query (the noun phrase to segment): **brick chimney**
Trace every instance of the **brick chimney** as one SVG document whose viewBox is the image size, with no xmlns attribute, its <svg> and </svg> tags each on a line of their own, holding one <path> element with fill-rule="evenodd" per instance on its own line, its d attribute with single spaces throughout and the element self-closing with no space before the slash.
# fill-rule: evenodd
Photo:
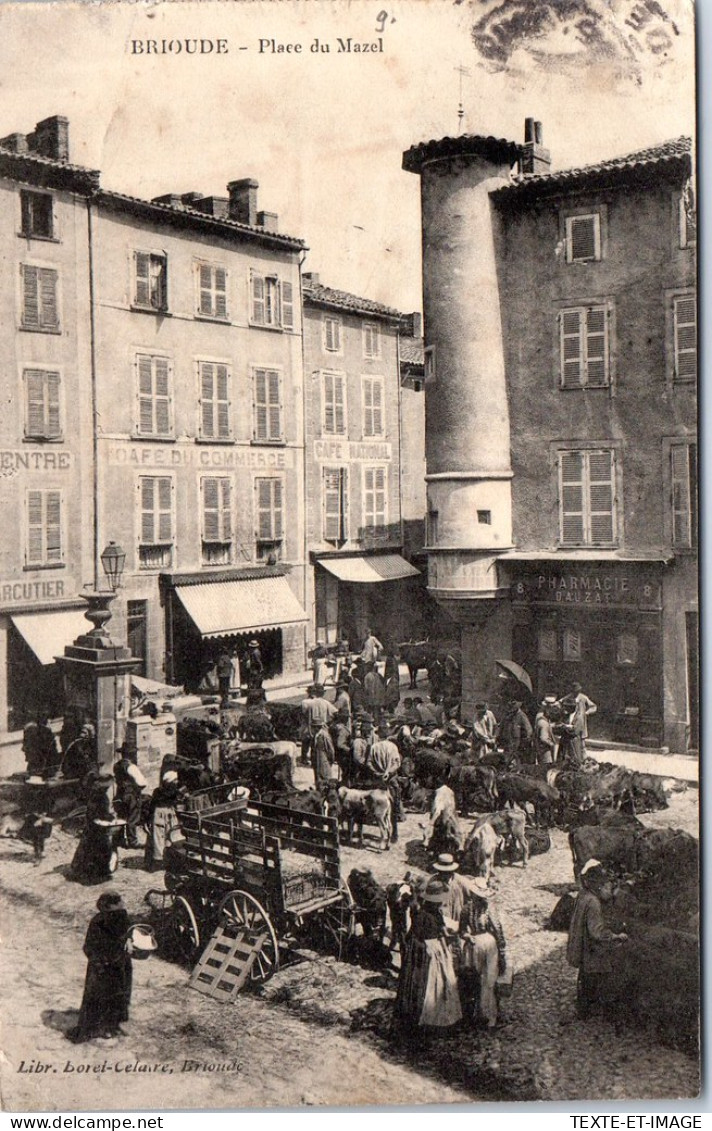
<svg viewBox="0 0 712 1131">
<path fill-rule="evenodd" d="M 27 144 L 30 151 L 44 157 L 60 162 L 69 162 L 69 123 L 67 117 L 55 116 L 43 120 L 36 124 L 34 132 L 27 136 Z"/>
<path fill-rule="evenodd" d="M 278 232 L 278 214 L 271 212 L 261 211 L 257 213 L 257 225 L 271 232 Z"/>
<path fill-rule="evenodd" d="M 167 193 L 152 198 L 152 202 L 160 204 L 168 205 L 179 208 L 183 205 L 182 197 L 178 194 Z"/>
<path fill-rule="evenodd" d="M 303 278 L 304 282 L 310 285 L 315 286 L 320 286 L 320 277 L 318 273 L 309 271 L 311 272 L 303 272 Z"/>
<path fill-rule="evenodd" d="M 228 212 L 229 218 L 235 221 L 252 226 L 257 226 L 257 192 L 259 185 L 257 181 L 249 178 L 245 178 L 228 183 L 227 187 L 229 198 Z"/>
<path fill-rule="evenodd" d="M 185 206 L 193 208 L 196 208 L 196 202 L 203 199 L 203 194 L 198 192 L 189 192 L 181 194 L 180 199 L 181 203 Z"/>
<path fill-rule="evenodd" d="M 410 336 L 416 339 L 422 338 L 423 334 L 422 321 L 422 313 L 415 311 L 405 317 L 404 322 L 406 327 L 403 332 L 406 336 Z"/>
<path fill-rule="evenodd" d="M 18 154 L 26 154 L 28 150 L 27 140 L 26 136 L 20 133 L 13 133 L 1 139 L 0 140 L 0 147 Z"/>
<path fill-rule="evenodd" d="M 525 137 L 520 160 L 520 169 L 522 174 L 539 174 L 548 172 L 551 165 L 551 156 L 549 151 L 543 147 L 543 132 L 542 123 L 528 117 L 525 121 Z"/>
</svg>

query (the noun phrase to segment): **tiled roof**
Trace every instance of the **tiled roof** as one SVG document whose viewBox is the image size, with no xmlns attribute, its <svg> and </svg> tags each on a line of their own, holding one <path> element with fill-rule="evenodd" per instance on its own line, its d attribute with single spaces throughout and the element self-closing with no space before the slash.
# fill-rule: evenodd
<svg viewBox="0 0 712 1131">
<path fill-rule="evenodd" d="M 263 243 L 298 250 L 307 248 L 305 242 L 299 238 L 280 233 L 271 232 L 261 227 L 245 224 L 231 219 L 215 217 L 188 206 L 177 206 L 144 199 L 116 192 L 102 191 L 97 194 L 98 201 L 118 210 L 122 208 L 153 218 L 160 218 L 176 226 L 207 226 L 227 236 L 240 235 L 258 239 Z"/>
<path fill-rule="evenodd" d="M 404 337 L 400 338 L 400 359 L 402 364 L 424 366 L 424 343 L 422 338 Z"/>
<path fill-rule="evenodd" d="M 508 139 L 466 134 L 455 138 L 447 137 L 427 141 L 413 146 L 403 154 L 402 168 L 408 172 L 420 173 L 424 163 L 453 156 L 470 155 L 478 155 L 495 162 L 512 165 L 517 161 L 521 147 Z"/>
<path fill-rule="evenodd" d="M 524 174 L 513 177 L 511 184 L 495 190 L 491 195 L 496 198 L 505 198 L 537 194 L 560 188 L 585 184 L 597 185 L 634 176 L 644 176 L 654 167 L 658 168 L 661 164 L 678 165 L 683 169 L 690 167 L 692 143 L 689 137 L 682 136 L 647 148 L 590 165 L 542 173 Z"/>
<path fill-rule="evenodd" d="M 62 187 L 83 189 L 84 191 L 98 189 L 100 181 L 100 172 L 66 162 L 42 156 L 35 153 L 18 153 L 14 150 L 0 147 L 0 175 L 6 175 L 21 180 L 27 180 L 46 185 L 56 185 Z"/>
<path fill-rule="evenodd" d="M 391 321 L 401 321 L 407 316 L 395 309 L 380 303 L 329 287 L 304 280 L 303 285 L 303 294 L 305 303 Z"/>
</svg>

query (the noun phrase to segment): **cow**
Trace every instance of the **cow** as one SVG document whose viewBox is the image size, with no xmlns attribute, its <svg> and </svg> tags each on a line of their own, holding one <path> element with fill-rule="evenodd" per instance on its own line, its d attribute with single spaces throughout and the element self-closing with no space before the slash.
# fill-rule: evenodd
<svg viewBox="0 0 712 1131">
<path fill-rule="evenodd" d="M 452 766 L 448 780 L 455 793 L 458 809 L 464 815 L 472 809 L 491 810 L 496 806 L 498 794 L 496 773 L 492 767 L 480 765 L 472 766 Z"/>
<path fill-rule="evenodd" d="M 353 868 L 348 877 L 348 886 L 354 901 L 356 922 L 361 924 L 364 934 L 372 940 L 382 943 L 385 936 L 387 908 L 388 904 L 386 891 L 376 880 L 371 870 Z"/>
<path fill-rule="evenodd" d="M 491 877 L 496 852 L 502 842 L 501 836 L 494 829 L 489 816 L 476 822 L 465 843 L 462 856 L 462 863 L 477 876 L 481 876 L 488 882 Z"/>
<path fill-rule="evenodd" d="M 569 834 L 569 842 L 573 859 L 574 876 L 578 879 L 582 867 L 590 859 L 597 859 L 607 868 L 619 874 L 633 872 L 635 868 L 635 845 L 637 829 L 633 826 L 608 828 L 597 826 L 585 826 L 572 830 Z"/>
<path fill-rule="evenodd" d="M 497 776 L 497 787 L 500 801 L 503 807 L 508 801 L 512 804 L 524 804 L 529 802 L 534 806 L 537 823 L 552 824 L 552 806 L 560 801 L 561 794 L 557 787 L 521 774 L 509 773 L 502 773 Z"/>
<path fill-rule="evenodd" d="M 428 668 L 433 656 L 433 650 L 427 639 L 419 642 L 409 642 L 398 645 L 398 651 L 401 661 L 405 663 L 408 668 L 410 680 L 409 687 L 414 691 L 417 687 L 417 677 L 419 670 Z"/>
<path fill-rule="evenodd" d="M 501 838 L 503 850 L 509 852 L 511 863 L 512 850 L 520 850 L 522 855 L 522 866 L 527 867 L 530 851 L 529 843 L 526 833 L 526 812 L 516 804 L 512 805 L 508 803 L 504 809 L 493 815 L 490 822 L 494 830 Z"/>
<path fill-rule="evenodd" d="M 381 839 L 380 846 L 382 850 L 389 850 L 393 828 L 392 802 L 390 793 L 386 790 L 380 789 L 362 790 L 340 787 L 338 793 L 341 819 L 347 823 L 349 844 L 353 841 L 354 829 L 358 829 L 360 843 L 363 844 L 363 823 L 374 822 L 378 825 Z"/>
<path fill-rule="evenodd" d="M 387 902 L 391 923 L 391 949 L 398 949 L 402 956 L 404 952 L 406 936 L 410 928 L 411 914 L 415 894 L 411 874 L 408 872 L 402 881 L 389 884 L 386 889 Z"/>
<path fill-rule="evenodd" d="M 437 789 L 441 785 L 446 783 L 453 767 L 460 764 L 457 758 L 441 750 L 425 748 L 420 748 L 413 754 L 414 772 L 415 780 L 424 787 Z"/>
<path fill-rule="evenodd" d="M 656 775 L 634 772 L 631 776 L 631 789 L 634 811 L 640 811 L 644 812 L 668 808 L 668 802 L 664 786 L 664 779 Z"/>
<path fill-rule="evenodd" d="M 614 810 L 619 810 L 622 804 L 631 798 L 632 773 L 624 767 L 614 766 L 609 770 L 599 773 L 595 776 L 588 789 L 586 799 L 596 804 L 610 805 Z"/>
<path fill-rule="evenodd" d="M 420 825 L 424 830 L 424 843 L 431 838 L 437 821 L 444 813 L 457 817 L 456 799 L 453 791 L 447 784 L 436 789 L 432 798 L 430 809 L 430 819 L 428 825 Z"/>
</svg>

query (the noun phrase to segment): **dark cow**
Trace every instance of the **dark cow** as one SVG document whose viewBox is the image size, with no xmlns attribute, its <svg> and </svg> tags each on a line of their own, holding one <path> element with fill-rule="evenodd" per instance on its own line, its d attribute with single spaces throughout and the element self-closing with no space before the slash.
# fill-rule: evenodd
<svg viewBox="0 0 712 1131">
<path fill-rule="evenodd" d="M 496 773 L 492 767 L 481 765 L 465 766 L 453 766 L 448 778 L 448 783 L 453 790 L 457 801 L 457 807 L 463 815 L 473 809 L 482 812 L 494 809 L 497 803 L 498 794 Z"/>
<path fill-rule="evenodd" d="M 512 805 L 516 804 L 524 806 L 527 802 L 533 805 L 537 823 L 552 824 L 552 807 L 560 801 L 560 792 L 555 786 L 521 774 L 509 773 L 502 773 L 497 776 L 497 786 L 501 808 L 508 802 Z"/>
<path fill-rule="evenodd" d="M 410 927 L 410 918 L 415 896 L 411 873 L 407 873 L 402 881 L 389 884 L 386 889 L 387 903 L 391 921 L 391 949 L 398 949 L 402 956 L 405 949 L 405 940 Z"/>
<path fill-rule="evenodd" d="M 452 769 L 460 764 L 459 759 L 441 750 L 421 747 L 413 754 L 414 772 L 415 780 L 421 785 L 427 788 L 436 789 L 448 781 Z"/>
<path fill-rule="evenodd" d="M 569 842 L 573 859 L 574 875 L 578 878 L 581 868 L 589 859 L 596 859 L 613 872 L 620 874 L 633 872 L 635 868 L 635 843 L 637 830 L 633 827 L 616 827 L 610 828 L 595 826 L 574 829 L 569 834 Z"/>
<path fill-rule="evenodd" d="M 386 929 L 386 917 L 388 904 L 386 891 L 376 880 L 371 870 L 353 868 L 348 877 L 348 886 L 354 901 L 356 922 L 361 924 L 364 934 L 369 938 L 382 943 Z"/>
<path fill-rule="evenodd" d="M 225 759 L 224 771 L 227 780 L 247 786 L 260 796 L 270 791 L 288 790 L 293 788 L 293 768 L 292 759 L 289 753 L 275 753 L 270 746 L 258 746 L 242 752 L 236 750 L 229 759 Z"/>
<path fill-rule="evenodd" d="M 417 686 L 417 676 L 420 669 L 428 669 L 433 657 L 433 648 L 427 640 L 417 642 L 409 642 L 398 645 L 398 650 L 401 661 L 405 663 L 408 668 L 410 679 L 410 689 L 414 690 Z"/>
<path fill-rule="evenodd" d="M 631 789 L 634 811 L 645 812 L 668 808 L 668 801 L 664 786 L 664 779 L 655 775 L 634 772 L 631 776 Z"/>
</svg>

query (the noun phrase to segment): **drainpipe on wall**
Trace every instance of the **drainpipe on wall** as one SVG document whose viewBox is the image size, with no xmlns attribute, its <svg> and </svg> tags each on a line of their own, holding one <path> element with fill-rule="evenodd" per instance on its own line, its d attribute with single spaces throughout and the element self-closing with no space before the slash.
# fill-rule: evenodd
<svg viewBox="0 0 712 1131">
<path fill-rule="evenodd" d="M 92 442 L 93 526 L 93 584 L 96 591 L 99 587 L 99 553 L 99 479 L 98 456 L 98 419 L 97 396 L 96 352 L 95 300 L 92 214 L 91 199 L 87 199 L 88 243 L 89 290 L 90 312 L 90 355 Z"/>
</svg>

